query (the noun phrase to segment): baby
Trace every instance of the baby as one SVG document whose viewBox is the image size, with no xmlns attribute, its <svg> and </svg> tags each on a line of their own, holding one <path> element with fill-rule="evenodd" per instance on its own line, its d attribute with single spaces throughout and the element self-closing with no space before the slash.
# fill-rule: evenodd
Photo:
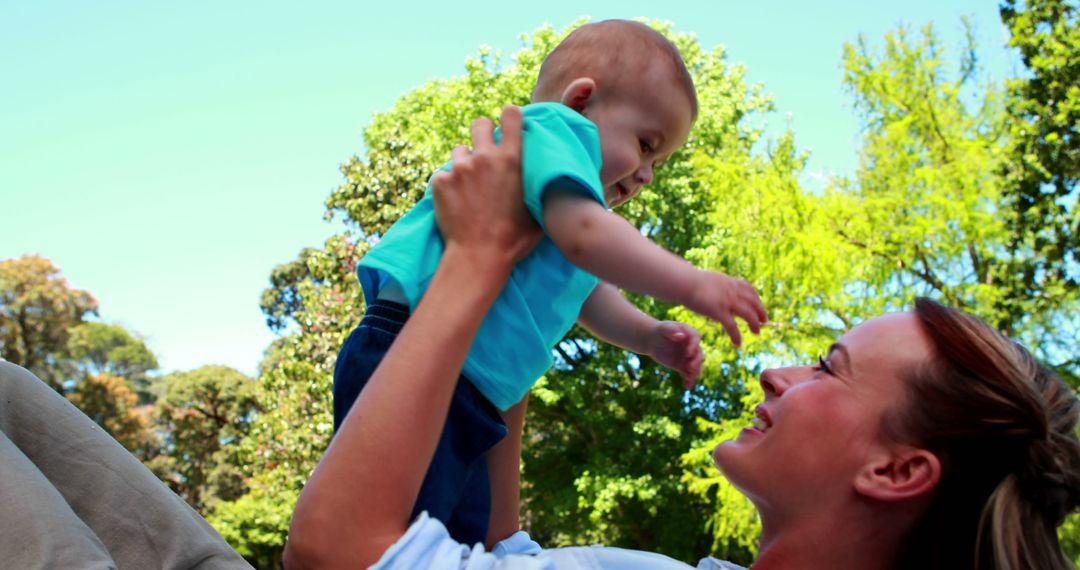
<svg viewBox="0 0 1080 570">
<path fill-rule="evenodd" d="M 755 334 L 767 317 L 756 291 L 748 284 L 718 273 L 701 270 L 650 241 L 629 223 L 609 210 L 635 197 L 653 179 L 654 169 L 685 142 L 697 112 L 696 91 L 676 46 L 645 24 L 613 19 L 582 26 L 569 35 L 544 60 L 532 97 L 534 103 L 523 108 L 522 176 L 525 205 L 545 232 L 545 238 L 517 267 L 480 328 L 463 369 L 441 438 L 414 509 L 414 516 L 424 510 L 445 523 L 452 536 L 462 543 L 494 542 L 516 529 L 519 450 L 524 398 L 534 383 L 552 364 L 552 350 L 576 321 L 605 342 L 651 357 L 678 372 L 688 386 L 698 377 L 702 360 L 698 332 L 683 323 L 658 321 L 636 309 L 620 292 L 619 288 L 684 306 L 722 324 L 737 346 L 741 338 L 734 317 L 743 318 Z M 427 287 L 443 253 L 430 190 L 422 200 L 387 231 L 378 244 L 361 260 L 358 272 L 368 306 L 364 319 L 342 347 L 334 375 L 334 413 L 336 430 Z M 507 423 L 513 432 L 504 444 L 496 445 L 507 433 Z M 492 513 L 492 496 L 500 508 Z"/>
</svg>

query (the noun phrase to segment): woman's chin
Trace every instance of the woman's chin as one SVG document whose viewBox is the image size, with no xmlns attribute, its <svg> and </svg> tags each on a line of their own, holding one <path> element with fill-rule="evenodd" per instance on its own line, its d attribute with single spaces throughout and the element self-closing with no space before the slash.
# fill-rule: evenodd
<svg viewBox="0 0 1080 570">
<path fill-rule="evenodd" d="M 714 449 L 713 454 L 714 463 L 720 472 L 736 489 L 749 496 L 746 490 L 747 477 L 752 477 L 755 470 L 751 466 L 746 455 L 747 449 L 745 443 L 740 441 L 740 439 L 726 441 L 721 443 Z"/>
<path fill-rule="evenodd" d="M 752 427 L 747 427 L 740 431 L 736 439 L 723 441 L 714 448 L 713 453 L 714 464 L 725 474 L 730 474 L 731 468 L 746 460 L 745 455 L 760 443 L 765 435 L 762 431 Z"/>
<path fill-rule="evenodd" d="M 725 472 L 725 465 L 736 459 L 738 452 L 738 448 L 741 447 L 739 440 L 729 440 L 722 442 L 715 447 L 712 454 L 715 464 L 721 472 Z"/>
</svg>

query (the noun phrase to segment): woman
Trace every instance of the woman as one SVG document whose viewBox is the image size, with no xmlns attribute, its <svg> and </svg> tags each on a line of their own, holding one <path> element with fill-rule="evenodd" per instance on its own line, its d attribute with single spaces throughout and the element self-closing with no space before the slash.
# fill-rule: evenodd
<svg viewBox="0 0 1080 570">
<path fill-rule="evenodd" d="M 1075 396 L 1022 348 L 965 314 L 921 299 L 913 313 L 882 316 L 862 324 L 841 337 L 817 365 L 765 371 L 760 381 L 767 395 L 754 426 L 715 450 L 717 467 L 759 508 L 762 522 L 761 555 L 754 568 L 1070 568 L 1056 540 L 1055 528 L 1080 503 L 1080 445 L 1075 434 L 1078 408 Z M 539 556 L 509 556 L 498 561 L 478 545 L 473 550 L 451 541 L 440 523 L 424 517 L 409 522 L 408 515 L 439 434 L 456 378 L 478 325 L 515 264 L 541 237 L 519 200 L 520 114 L 510 107 L 503 114 L 503 143 L 495 147 L 490 121 L 478 120 L 473 126 L 474 151 L 455 149 L 453 172 L 438 174 L 433 183 L 439 220 L 447 245 L 442 264 L 424 299 L 354 407 L 299 498 L 285 555 L 290 568 L 462 568 L 627 568 L 687 568 L 667 557 L 617 549 L 577 548 L 547 550 Z M 698 568 L 733 567 L 708 558 Z"/>
</svg>

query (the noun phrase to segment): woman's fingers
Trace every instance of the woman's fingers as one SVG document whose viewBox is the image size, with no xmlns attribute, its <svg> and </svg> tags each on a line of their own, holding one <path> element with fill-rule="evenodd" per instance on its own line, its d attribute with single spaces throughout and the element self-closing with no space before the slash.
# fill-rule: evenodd
<svg viewBox="0 0 1080 570">
<path fill-rule="evenodd" d="M 451 159 L 453 163 L 458 164 L 462 162 L 462 160 L 469 156 L 471 154 L 469 148 L 464 145 L 457 145 L 451 152 Z"/>
<path fill-rule="evenodd" d="M 505 154 L 515 157 L 520 157 L 522 133 L 522 119 L 520 108 L 513 106 L 506 106 L 502 111 L 501 125 L 502 133 L 500 145 Z M 487 151 L 495 147 L 493 122 L 486 118 L 477 118 L 471 125 L 471 137 L 473 148 L 477 151 Z M 451 157 L 456 163 L 473 154 L 467 146 L 459 145 L 452 150 Z"/>
<path fill-rule="evenodd" d="M 465 146 L 458 146 L 452 150 L 453 168 L 448 171 L 441 171 L 432 178 L 431 183 L 435 204 L 436 220 L 447 244 L 453 243 L 484 254 L 495 252 L 494 257 L 508 257 L 514 262 L 525 256 L 542 237 L 542 233 L 524 205 L 522 198 L 520 160 L 521 117 L 519 109 L 509 108 L 504 111 L 504 140 L 499 146 L 494 143 L 493 123 L 488 119 L 480 119 L 471 123 L 473 150 Z"/>
<path fill-rule="evenodd" d="M 482 117 L 474 120 L 471 126 L 471 137 L 474 149 L 479 150 L 485 150 L 495 146 L 493 135 L 493 125 L 491 120 Z"/>
<path fill-rule="evenodd" d="M 500 145 L 506 153 L 515 157 L 519 157 L 521 152 L 522 130 L 522 117 L 520 108 L 513 106 L 506 106 L 503 110 L 501 118 L 501 126 L 502 136 Z"/>
</svg>

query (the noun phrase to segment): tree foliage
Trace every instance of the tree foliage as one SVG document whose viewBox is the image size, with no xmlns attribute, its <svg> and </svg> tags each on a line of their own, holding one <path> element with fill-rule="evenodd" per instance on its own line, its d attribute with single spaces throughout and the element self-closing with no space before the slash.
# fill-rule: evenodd
<svg viewBox="0 0 1080 570">
<path fill-rule="evenodd" d="M 148 373 L 158 368 L 156 356 L 149 350 L 142 339 L 137 337 L 120 325 L 97 322 L 86 322 L 70 329 L 66 349 L 66 356 L 73 364 L 75 369 L 90 375 L 105 374 L 125 378 L 136 389 L 142 403 L 148 403 L 151 397 L 148 391 Z"/>
<path fill-rule="evenodd" d="M 63 391 L 63 383 L 70 371 L 66 366 L 67 343 L 71 328 L 83 322 L 85 317 L 96 314 L 97 302 L 88 292 L 70 287 L 58 268 L 46 258 L 35 255 L 27 255 L 19 258 L 0 261 L 0 357 L 28 369 L 59 391 Z"/>
<path fill-rule="evenodd" d="M 142 460 L 149 458 L 156 448 L 156 439 L 151 427 L 148 410 L 139 406 L 138 397 L 126 379 L 106 373 L 87 375 L 67 396 L 70 401 L 126 448 Z"/>
<path fill-rule="evenodd" d="M 1008 300 L 1001 307 L 1019 320 L 1027 313 L 1059 310 L 1061 298 L 1075 307 L 1080 291 L 1080 213 L 1077 207 L 1080 170 L 1080 8 L 1074 0 L 1033 0 L 1025 2 L 1007 0 L 1001 4 L 1002 20 L 1010 31 L 1009 45 L 1019 53 L 1027 73 L 1006 83 L 1006 105 L 1010 138 L 1002 168 L 1008 193 L 1006 204 L 1010 233 L 1007 245 L 1009 287 L 1032 301 L 1028 306 Z M 1080 354 L 1074 341 L 1063 345 L 1056 343 L 1058 352 L 1049 358 L 1079 386 Z M 1075 339 L 1078 332 L 1074 326 L 1064 334 L 1054 331 L 1045 335 L 1044 342 L 1053 343 L 1054 337 Z M 1074 312 L 1055 321 L 1055 329 L 1075 325 Z"/>
<path fill-rule="evenodd" d="M 291 510 L 302 487 L 328 445 L 332 431 L 332 372 L 339 347 L 364 312 L 362 298 L 354 267 L 367 246 L 363 240 L 356 244 L 348 232 L 328 239 L 323 250 L 305 249 L 295 261 L 277 267 L 272 274 L 272 287 L 262 295 L 262 307 L 272 329 L 287 332 L 270 346 L 259 366 L 260 374 L 256 394 L 258 409 L 249 433 L 239 446 L 239 459 L 248 492 L 235 500 L 219 502 L 209 513 L 208 518 L 241 554 L 260 568 L 279 568 Z"/>
<path fill-rule="evenodd" d="M 239 444 L 247 434 L 256 409 L 254 380 L 235 370 L 224 366 L 205 366 L 195 370 L 170 374 L 156 381 L 156 388 L 161 394 L 155 404 L 155 420 L 164 437 L 161 453 L 151 463 L 151 467 L 183 498 L 196 509 L 204 511 L 220 500 L 232 500 L 242 495 L 246 488 L 238 454 Z"/>
<path fill-rule="evenodd" d="M 906 27 L 887 35 L 881 52 L 873 52 L 864 39 L 845 48 L 845 83 L 855 98 L 855 108 L 866 124 L 860 166 L 855 178 L 837 181 L 831 207 L 838 230 L 847 241 L 882 261 L 879 292 L 867 298 L 903 303 L 916 294 L 934 296 L 979 315 L 999 329 L 1033 348 L 1037 355 L 1073 379 L 1080 367 L 1075 357 L 1077 293 L 1067 282 L 1069 261 L 1029 248 L 1017 248 L 1017 222 L 1014 206 L 1025 197 L 1013 178 L 1000 175 L 1016 148 L 1012 136 L 1017 130 L 1004 108 L 1017 106 L 1015 89 L 1003 103 L 1001 91 L 993 85 L 976 86 L 976 49 L 971 40 L 952 71 L 933 29 L 928 25 L 914 38 Z M 1055 232 L 1059 219 L 1052 216 L 1028 223 L 1023 240 L 1045 231 Z"/>
</svg>

